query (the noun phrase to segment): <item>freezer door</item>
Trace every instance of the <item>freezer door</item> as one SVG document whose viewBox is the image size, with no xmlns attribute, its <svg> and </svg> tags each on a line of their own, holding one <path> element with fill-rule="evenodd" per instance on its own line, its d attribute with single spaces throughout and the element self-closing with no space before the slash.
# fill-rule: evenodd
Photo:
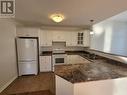
<svg viewBox="0 0 127 95">
<path fill-rule="evenodd" d="M 30 39 L 22 38 L 18 38 L 17 41 L 17 47 L 18 57 L 18 61 L 26 61 L 29 60 L 27 61 L 32 60 L 37 60 L 37 40 L 35 39 Z"/>
<path fill-rule="evenodd" d="M 26 62 L 18 62 L 19 76 L 24 75 L 34 74 L 37 75 L 38 71 L 38 66 L 37 61 L 28 61 Z"/>
</svg>

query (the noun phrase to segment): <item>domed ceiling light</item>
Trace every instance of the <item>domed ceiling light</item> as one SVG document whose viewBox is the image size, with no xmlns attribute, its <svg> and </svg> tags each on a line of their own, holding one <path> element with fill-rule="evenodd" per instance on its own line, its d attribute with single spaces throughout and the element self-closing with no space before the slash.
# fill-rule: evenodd
<svg viewBox="0 0 127 95">
<path fill-rule="evenodd" d="M 93 24 L 94 20 L 90 20 L 91 24 L 90 35 L 93 35 L 94 33 L 93 28 Z"/>
<path fill-rule="evenodd" d="M 54 22 L 58 23 L 62 22 L 65 18 L 65 16 L 61 14 L 55 14 L 57 13 L 53 14 L 50 16 L 50 20 L 51 18 Z"/>
</svg>

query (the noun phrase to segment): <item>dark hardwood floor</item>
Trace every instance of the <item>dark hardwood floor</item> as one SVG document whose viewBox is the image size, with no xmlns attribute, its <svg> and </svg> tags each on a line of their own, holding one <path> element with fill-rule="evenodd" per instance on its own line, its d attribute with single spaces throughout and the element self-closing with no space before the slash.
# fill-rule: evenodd
<svg viewBox="0 0 127 95">
<path fill-rule="evenodd" d="M 9 95 L 54 95 L 48 90 L 44 90 L 46 91 L 42 91 L 30 92 L 23 93 L 11 94 Z"/>
<path fill-rule="evenodd" d="M 1 95 L 54 95 L 50 93 L 53 92 L 51 93 L 55 93 L 54 80 L 54 73 L 40 73 L 39 75 L 35 76 L 34 75 L 28 76 L 23 76 L 19 77 L 12 83 L 1 93 L 0 94 Z"/>
</svg>

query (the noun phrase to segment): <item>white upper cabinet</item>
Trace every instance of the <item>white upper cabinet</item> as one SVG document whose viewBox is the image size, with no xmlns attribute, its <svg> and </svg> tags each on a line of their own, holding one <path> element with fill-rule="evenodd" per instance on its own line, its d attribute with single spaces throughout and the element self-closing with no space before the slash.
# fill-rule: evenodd
<svg viewBox="0 0 127 95">
<path fill-rule="evenodd" d="M 77 35 L 77 45 L 80 46 L 84 46 L 84 32 L 78 32 Z"/>
<path fill-rule="evenodd" d="M 85 30 L 84 33 L 84 40 L 83 38 L 84 42 L 83 43 L 84 47 L 89 47 L 90 45 L 90 31 L 89 30 Z"/>
<path fill-rule="evenodd" d="M 70 31 L 66 33 L 66 39 L 67 37 L 66 42 L 66 46 L 77 46 L 77 32 L 76 31 L 72 32 L 74 31 Z"/>
<path fill-rule="evenodd" d="M 56 42 L 54 41 L 59 42 L 66 42 L 66 46 L 76 46 L 89 47 L 90 43 L 90 35 L 88 30 L 76 31 L 67 31 L 59 30 L 61 31 L 55 30 L 46 30 L 34 28 L 17 28 L 17 36 L 22 37 L 39 37 L 39 45 L 42 46 L 52 46 L 52 43 L 53 41 Z"/>
<path fill-rule="evenodd" d="M 77 46 L 89 47 L 90 43 L 90 31 L 89 30 L 85 30 L 83 31 L 77 32 Z"/>
<path fill-rule="evenodd" d="M 16 27 L 16 33 L 18 37 L 38 37 L 39 28 L 29 27 Z"/>
<path fill-rule="evenodd" d="M 67 33 L 66 37 L 67 35 L 66 46 L 76 46 L 89 47 L 90 39 L 90 37 L 89 30 L 83 30 L 81 31 L 77 31 L 67 32 Z"/>
<path fill-rule="evenodd" d="M 39 42 L 40 46 L 52 46 L 52 40 L 53 38 L 52 31 L 44 30 L 40 30 L 39 35 Z"/>
<path fill-rule="evenodd" d="M 66 31 L 52 31 L 53 33 L 53 41 L 59 41 L 57 42 L 62 41 L 64 41 L 62 42 L 66 41 Z"/>
</svg>

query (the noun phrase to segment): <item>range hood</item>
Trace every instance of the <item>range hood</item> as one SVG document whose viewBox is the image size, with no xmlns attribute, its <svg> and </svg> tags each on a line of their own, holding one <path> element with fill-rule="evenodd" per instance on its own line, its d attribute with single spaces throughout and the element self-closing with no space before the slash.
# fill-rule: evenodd
<svg viewBox="0 0 127 95">
<path fill-rule="evenodd" d="M 54 41 L 56 42 L 52 42 L 53 50 L 53 52 L 56 52 L 65 53 L 66 46 L 66 42 L 58 42 Z"/>
</svg>

